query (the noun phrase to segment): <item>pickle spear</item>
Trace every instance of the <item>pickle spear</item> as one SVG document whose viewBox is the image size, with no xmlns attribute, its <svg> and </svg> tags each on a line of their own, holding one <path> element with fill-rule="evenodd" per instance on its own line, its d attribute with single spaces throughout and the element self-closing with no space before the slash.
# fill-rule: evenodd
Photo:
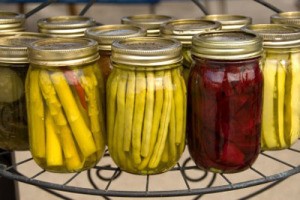
<svg viewBox="0 0 300 200">
<path fill-rule="evenodd" d="M 277 69 L 277 90 L 278 105 L 277 109 L 278 119 L 278 135 L 279 139 L 280 147 L 286 147 L 287 145 L 285 140 L 284 123 L 284 117 L 285 113 L 284 111 L 285 93 L 285 89 L 286 73 L 286 69 L 287 65 L 286 61 L 287 61 L 289 56 L 290 55 L 286 54 L 287 55 L 281 54 L 279 58 L 281 59 L 278 64 Z"/>
<path fill-rule="evenodd" d="M 290 118 L 290 130 L 288 135 L 289 137 L 289 141 L 290 145 L 294 143 L 298 138 L 300 133 L 300 77 L 299 79 L 300 71 L 300 53 L 291 53 L 291 70 L 290 68 L 291 74 L 291 90 L 290 94 L 291 94 L 289 106 L 287 106 L 288 113 L 291 116 L 286 118 Z"/>
<path fill-rule="evenodd" d="M 278 142 L 275 127 L 274 99 L 276 96 L 276 82 L 277 66 L 278 62 L 275 54 L 273 57 L 271 54 L 268 54 L 265 61 L 263 68 L 264 79 L 263 94 L 263 100 L 262 121 L 262 136 L 267 148 L 272 148 L 277 146 Z"/>
</svg>

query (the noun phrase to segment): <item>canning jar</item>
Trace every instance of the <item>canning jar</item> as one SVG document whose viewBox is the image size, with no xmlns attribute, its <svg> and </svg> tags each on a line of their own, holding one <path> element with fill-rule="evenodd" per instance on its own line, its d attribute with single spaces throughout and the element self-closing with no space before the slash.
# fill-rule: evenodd
<svg viewBox="0 0 300 200">
<path fill-rule="evenodd" d="M 9 32 L 11 33 L 2 34 L 0 38 L 0 89 L 1 93 L 0 98 L 0 148 L 8 150 L 29 150 L 28 140 L 27 117 L 25 95 L 25 79 L 29 65 L 27 47 L 32 42 L 48 36 L 36 33 L 24 32 Z"/>
<path fill-rule="evenodd" d="M 277 13 L 271 16 L 271 23 L 276 24 L 287 24 L 299 26 L 300 24 L 300 12 L 298 11 L 288 11 L 290 12 L 285 12 Z"/>
<path fill-rule="evenodd" d="M 25 15 L 13 12 L 1 11 L 0 12 L 0 33 L 11 32 L 15 32 L 24 31 L 25 29 Z"/>
<path fill-rule="evenodd" d="M 261 114 L 262 110 L 262 100 L 263 76 L 260 67 L 260 59 L 262 47 L 262 42 L 260 37 L 254 34 L 247 33 L 240 31 L 222 31 L 220 32 L 199 34 L 194 37 L 192 43 L 192 53 L 195 63 L 191 70 L 188 85 L 188 116 L 187 125 L 189 129 L 187 137 L 187 143 L 191 157 L 195 162 L 197 166 L 205 170 L 219 173 L 233 173 L 247 169 L 256 159 L 260 151 Z"/>
<path fill-rule="evenodd" d="M 48 34 L 56 37 L 67 38 L 77 38 L 84 37 L 84 33 L 87 28 L 91 27 L 96 26 L 96 21 L 92 18 L 83 16 L 79 16 L 73 15 L 75 16 L 57 16 L 46 18 L 39 19 L 37 23 L 39 32 Z"/>
<path fill-rule="evenodd" d="M 161 26 L 160 30 L 162 38 L 163 37 L 176 39 L 181 42 L 183 47 L 182 51 L 183 57 L 183 74 L 187 85 L 187 81 L 192 63 L 191 51 L 192 37 L 196 34 L 207 32 L 215 30 L 219 30 L 221 28 L 221 24 L 218 22 L 210 21 L 206 20 L 192 19 L 181 19 L 177 20 L 173 20 L 168 22 Z"/>
<path fill-rule="evenodd" d="M 103 155 L 105 146 L 105 126 L 102 101 L 104 103 L 103 88 L 103 82 L 97 61 L 99 57 L 97 46 L 97 42 L 90 39 L 52 38 L 35 42 L 30 45 L 29 50 L 30 67 L 26 79 L 26 92 L 28 116 L 29 138 L 31 154 L 38 165 L 47 171 L 58 172 L 76 172 L 93 167 Z"/>
<path fill-rule="evenodd" d="M 111 60 L 114 67 L 107 83 L 107 119 L 108 149 L 113 160 L 124 171 L 135 174 L 157 174 L 167 171 L 175 165 L 183 152 L 185 145 L 186 99 L 186 88 L 184 80 L 180 70 L 182 57 L 181 54 L 181 45 L 177 40 L 151 37 L 138 37 L 115 41 L 112 46 L 112 55 Z"/>
<path fill-rule="evenodd" d="M 147 36 L 153 37 L 152 36 L 156 37 L 160 35 L 160 26 L 167 22 L 174 19 L 172 18 L 174 17 L 164 15 L 152 14 L 139 14 L 141 15 L 136 15 L 128 16 L 121 18 L 121 23 L 124 24 L 129 24 L 138 26 L 143 28 L 147 30 Z"/>
<path fill-rule="evenodd" d="M 263 37 L 263 41 L 264 55 L 262 61 L 262 69 L 264 77 L 264 81 L 263 96 L 264 96 L 262 118 L 262 139 L 261 141 L 263 150 L 272 150 L 288 148 L 298 139 L 300 132 L 300 78 L 300 28 L 282 24 L 256 24 L 245 27 L 245 30 L 255 32 Z"/>
<path fill-rule="evenodd" d="M 238 30 L 244 26 L 252 23 L 252 18 L 251 18 L 247 16 L 240 15 L 222 14 L 217 14 L 215 15 L 206 15 L 200 18 L 200 19 L 207 20 L 217 21 L 221 23 L 222 29 L 223 30 Z"/>
<path fill-rule="evenodd" d="M 111 46 L 113 41 L 118 39 L 118 40 L 126 38 L 144 36 L 146 35 L 146 30 L 142 28 L 132 25 L 118 24 L 114 24 L 112 25 L 105 25 L 89 28 L 86 30 L 85 35 L 87 37 L 93 39 L 97 41 L 99 46 L 99 52 L 100 56 L 99 63 L 100 69 L 102 73 L 104 80 L 105 85 L 107 80 L 107 79 L 112 70 L 112 66 L 110 62 L 111 50 Z"/>
</svg>

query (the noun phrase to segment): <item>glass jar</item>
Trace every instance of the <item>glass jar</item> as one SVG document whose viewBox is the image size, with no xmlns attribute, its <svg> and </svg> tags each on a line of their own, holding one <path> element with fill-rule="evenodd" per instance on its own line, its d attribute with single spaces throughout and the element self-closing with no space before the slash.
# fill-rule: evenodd
<svg viewBox="0 0 300 200">
<path fill-rule="evenodd" d="M 0 148 L 7 150 L 29 150 L 28 140 L 27 117 L 25 97 L 25 79 L 29 65 L 27 47 L 32 42 L 48 36 L 36 33 L 24 32 L 10 32 L 3 35 L 0 39 L 0 89 L 1 93 L 0 98 Z"/>
<path fill-rule="evenodd" d="M 105 126 L 103 108 L 104 97 L 103 94 L 103 82 L 97 61 L 99 57 L 97 46 L 97 42 L 90 39 L 52 38 L 35 42 L 30 45 L 29 50 L 30 67 L 26 79 L 26 92 L 28 116 L 29 138 L 31 154 L 38 165 L 45 170 L 55 172 L 76 172 L 93 167 L 103 155 L 105 146 Z"/>
<path fill-rule="evenodd" d="M 182 57 L 181 54 L 181 45 L 178 41 L 171 39 L 148 37 L 141 37 L 139 38 L 129 38 L 113 42 L 112 48 L 112 55 L 111 60 L 114 67 L 107 83 L 107 120 L 108 142 L 108 149 L 113 160 L 124 171 L 135 174 L 157 174 L 167 171 L 175 165 L 181 156 L 185 146 L 186 98 L 186 88 L 184 80 L 180 70 Z"/>
<path fill-rule="evenodd" d="M 288 12 L 283 12 L 275 14 L 271 16 L 271 23 L 276 24 L 287 24 L 299 26 L 300 24 L 300 12 L 298 11 L 290 11 Z"/>
<path fill-rule="evenodd" d="M 264 81 L 263 96 L 264 96 L 262 118 L 262 139 L 261 141 L 263 150 L 272 150 L 288 148 L 297 141 L 300 133 L 300 79 L 298 78 L 300 75 L 300 28 L 282 24 L 256 24 L 245 27 L 245 30 L 257 33 L 263 37 L 263 41 L 264 55 L 262 61 L 262 69 L 264 77 Z"/>
<path fill-rule="evenodd" d="M 222 14 L 219 14 L 215 15 L 206 15 L 200 18 L 200 19 L 207 20 L 217 21 L 221 23 L 222 26 L 222 30 L 238 30 L 244 26 L 252 23 L 252 18 L 246 16 L 238 15 Z"/>
<path fill-rule="evenodd" d="M 164 15 L 152 14 L 142 14 L 138 15 L 128 16 L 121 18 L 121 23 L 124 24 L 130 24 L 138 26 L 143 28 L 147 30 L 147 36 L 154 37 L 156 37 L 160 35 L 160 26 L 167 22 L 174 19 L 172 18 L 174 17 Z"/>
<path fill-rule="evenodd" d="M 97 41 L 99 46 L 99 52 L 100 56 L 99 63 L 100 69 L 102 73 L 104 79 L 105 85 L 110 72 L 111 74 L 112 67 L 110 63 L 111 49 L 112 42 L 115 40 L 133 37 L 145 36 L 147 32 L 143 29 L 139 27 L 131 25 L 119 24 L 115 24 L 113 25 L 105 25 L 89 28 L 86 30 L 85 35 L 87 37 L 93 39 Z"/>
<path fill-rule="evenodd" d="M 240 31 L 223 31 L 199 34 L 194 37 L 192 43 L 192 53 L 195 63 L 191 70 L 188 87 L 188 121 L 187 125 L 189 128 L 187 143 L 191 157 L 195 162 L 197 166 L 205 170 L 220 173 L 232 173 L 241 171 L 249 168 L 256 159 L 260 151 L 261 114 L 262 110 L 262 100 L 263 76 L 260 67 L 260 59 L 262 47 L 262 42 L 260 37 L 254 34 L 247 33 Z"/>
<path fill-rule="evenodd" d="M 161 26 L 160 30 L 162 38 L 163 37 L 176 39 L 182 43 L 183 47 L 182 53 L 183 55 L 183 74 L 187 85 L 188 75 L 189 77 L 190 68 L 192 64 L 191 50 L 192 38 L 195 34 L 216 30 L 218 30 L 221 28 L 221 24 L 218 22 L 204 20 L 194 19 L 181 19 L 177 20 L 173 20 L 168 22 Z"/>
<path fill-rule="evenodd" d="M 47 18 L 39 19 L 37 23 L 39 32 L 48 34 L 56 37 L 67 38 L 75 38 L 84 37 L 84 33 L 87 28 L 91 27 L 96 26 L 96 21 L 93 19 L 88 17 L 82 16 L 54 16 L 56 17 L 51 17 Z"/>
<path fill-rule="evenodd" d="M 11 32 L 15 32 L 24 31 L 25 29 L 25 15 L 17 13 L 12 12 L 0 11 L 0 33 Z"/>
</svg>

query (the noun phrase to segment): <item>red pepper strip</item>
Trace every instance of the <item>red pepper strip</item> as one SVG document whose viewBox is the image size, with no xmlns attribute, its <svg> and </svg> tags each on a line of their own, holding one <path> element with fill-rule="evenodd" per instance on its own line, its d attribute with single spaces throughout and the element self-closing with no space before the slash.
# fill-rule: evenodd
<svg viewBox="0 0 300 200">
<path fill-rule="evenodd" d="M 70 84 L 74 86 L 76 90 L 78 95 L 83 108 L 86 110 L 87 110 L 87 104 L 85 98 L 85 92 L 83 88 L 78 80 L 78 79 L 75 73 L 73 72 L 75 71 L 69 70 L 64 70 L 64 74 L 67 79 L 69 83 Z"/>
</svg>

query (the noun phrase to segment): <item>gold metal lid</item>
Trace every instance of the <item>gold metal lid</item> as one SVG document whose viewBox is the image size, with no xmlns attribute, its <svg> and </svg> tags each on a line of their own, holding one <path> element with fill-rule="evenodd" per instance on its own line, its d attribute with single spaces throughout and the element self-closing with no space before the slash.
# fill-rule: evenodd
<svg viewBox="0 0 300 200">
<path fill-rule="evenodd" d="M 278 24 L 285 24 L 300 25 L 300 11 L 292 11 L 290 12 L 284 12 L 275 14 L 271 16 L 271 23 Z"/>
<path fill-rule="evenodd" d="M 178 41 L 173 39 L 152 37 L 139 37 L 135 38 L 127 38 L 122 40 L 118 40 L 112 43 L 112 54 L 111 59 L 113 62 L 128 65 L 142 66 L 145 67 L 169 65 L 179 63 L 182 59 L 181 51 L 182 47 L 181 43 Z"/>
<path fill-rule="evenodd" d="M 252 33 L 248 33 L 243 31 L 219 31 L 213 32 L 199 34 L 194 36 L 192 42 L 192 55 L 199 57 L 212 59 L 217 60 L 235 60 L 252 58 L 260 56 L 262 52 L 262 38 L 256 34 Z"/>
<path fill-rule="evenodd" d="M 54 67 L 69 66 L 80 65 L 84 65 L 99 59 L 99 55 L 97 46 L 97 42 L 91 39 L 83 38 L 50 38 L 48 39 L 40 40 L 35 42 L 30 45 L 28 49 L 29 53 L 29 59 L 31 63 L 43 66 Z"/>
<path fill-rule="evenodd" d="M 163 25 L 162 25 L 160 29 L 161 35 L 163 37 L 171 38 L 179 40 L 183 45 L 191 45 L 192 41 L 192 37 L 196 34 L 198 34 L 204 32 L 215 30 L 219 30 L 221 28 L 221 24 L 219 22 L 213 21 L 194 19 L 181 19 L 177 20 L 174 20 L 170 21 Z"/>
<path fill-rule="evenodd" d="M 208 15 L 201 17 L 201 19 L 206 20 L 208 20 L 217 21 L 221 23 L 223 31 L 224 30 L 238 30 L 242 27 L 244 26 L 252 23 L 252 18 L 246 16 L 238 15 L 221 14 L 218 14 L 214 15 Z"/>
<path fill-rule="evenodd" d="M 120 24 L 115 24 L 113 25 L 105 25 L 89 28 L 86 30 L 85 35 L 87 37 L 95 40 L 98 42 L 100 51 L 101 50 L 106 50 L 111 51 L 111 46 L 114 40 L 121 39 L 123 39 L 133 37 L 146 36 L 146 30 L 140 27 L 132 25 Z"/>
<path fill-rule="evenodd" d="M 24 31 L 25 17 L 25 15 L 17 13 L 4 11 L 0 11 L 0 33 L 3 32 L 11 32 Z"/>
<path fill-rule="evenodd" d="M 299 47 L 300 45 L 300 27 L 293 26 L 289 25 L 279 24 L 256 24 L 252 25 L 249 25 L 241 29 L 248 32 L 253 32 L 259 34 L 263 39 L 263 46 L 269 48 L 286 48 Z"/>
<path fill-rule="evenodd" d="M 139 26 L 147 30 L 147 36 L 158 36 L 160 32 L 159 30 L 161 25 L 171 20 L 173 20 L 173 17 L 164 15 L 152 14 L 143 14 L 139 15 L 136 15 L 123 17 L 121 20 L 121 23 L 124 24 L 130 24 L 134 25 Z"/>
<path fill-rule="evenodd" d="M 92 27 L 96 25 L 96 21 L 93 19 L 88 17 L 80 16 L 57 16 L 55 17 L 45 18 L 38 20 L 37 24 L 38 26 L 39 32 L 54 35 L 58 37 L 71 38 L 79 37 L 83 37 L 84 33 L 87 28 Z"/>
<path fill-rule="evenodd" d="M 39 33 L 27 32 L 9 32 L 11 33 L 0 34 L 0 63 L 9 63 L 18 64 L 29 63 L 28 56 L 28 52 L 27 48 L 30 44 L 31 43 L 36 41 L 42 39 L 50 37 L 49 35 Z"/>
</svg>

